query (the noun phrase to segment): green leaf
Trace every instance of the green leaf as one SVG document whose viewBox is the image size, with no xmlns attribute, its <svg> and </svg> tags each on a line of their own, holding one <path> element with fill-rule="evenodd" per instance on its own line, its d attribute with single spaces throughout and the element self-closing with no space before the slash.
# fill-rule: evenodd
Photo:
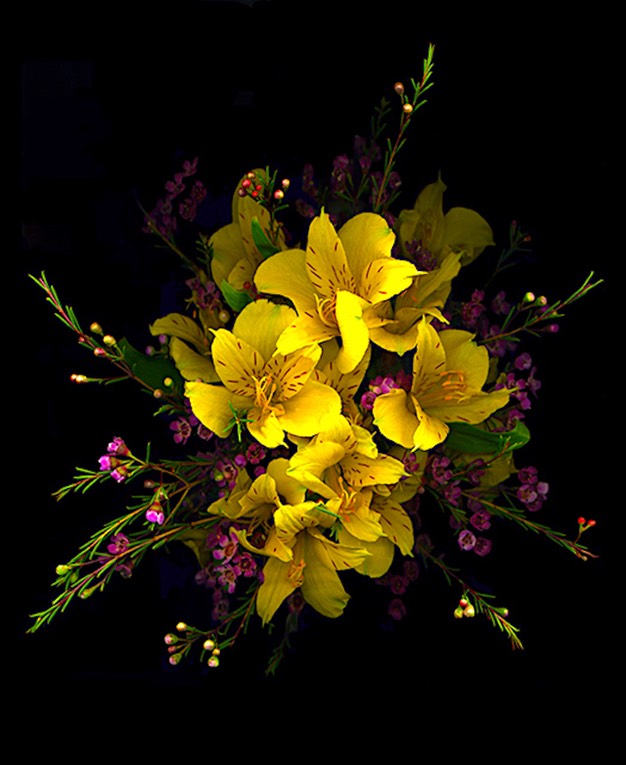
<svg viewBox="0 0 626 765">
<path fill-rule="evenodd" d="M 253 217 L 251 223 L 251 228 L 253 240 L 262 257 L 267 258 L 279 251 L 279 248 L 270 241 L 260 223 L 257 217 Z"/>
<path fill-rule="evenodd" d="M 248 303 L 253 302 L 251 297 L 247 292 L 237 290 L 229 284 L 226 280 L 222 280 L 220 287 L 223 296 L 230 308 L 238 314 Z"/>
<path fill-rule="evenodd" d="M 444 444 L 449 449 L 466 453 L 477 454 L 493 454 L 502 453 L 522 447 L 530 440 L 530 432 L 524 423 L 518 420 L 513 430 L 506 432 L 490 432 L 476 426 L 461 422 L 450 424 L 450 432 Z"/>
<path fill-rule="evenodd" d="M 126 339 L 118 340 L 117 346 L 125 362 L 129 367 L 136 378 L 150 387 L 169 390 L 182 393 L 184 389 L 184 381 L 174 364 L 170 359 L 160 356 L 152 357 L 134 348 Z M 164 382 L 168 377 L 173 383 L 167 387 Z"/>
</svg>

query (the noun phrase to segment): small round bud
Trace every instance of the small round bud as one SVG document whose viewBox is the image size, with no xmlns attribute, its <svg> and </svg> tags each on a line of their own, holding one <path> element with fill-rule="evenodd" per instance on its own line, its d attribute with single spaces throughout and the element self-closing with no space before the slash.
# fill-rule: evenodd
<svg viewBox="0 0 626 765">
<path fill-rule="evenodd" d="M 164 642 L 168 645 L 173 645 L 177 643 L 178 641 L 178 637 L 171 633 L 167 633 L 164 638 Z"/>
<path fill-rule="evenodd" d="M 543 306 L 547 305 L 548 301 L 546 297 L 544 296 L 539 296 L 536 300 L 537 305 Z"/>
<path fill-rule="evenodd" d="M 273 195 L 276 200 L 280 200 L 284 198 L 284 191 L 283 191 L 280 189 L 279 189 L 274 192 L 274 195 Z"/>
<path fill-rule="evenodd" d="M 242 181 L 242 188 L 244 189 L 248 189 L 252 184 L 251 185 L 251 180 L 248 178 L 247 178 Z"/>
<path fill-rule="evenodd" d="M 407 102 L 403 106 L 403 111 L 407 114 L 408 114 L 412 113 L 413 109 L 413 105 Z"/>
<path fill-rule="evenodd" d="M 219 658 L 215 656 L 211 656 L 207 661 L 207 665 L 211 668 L 215 668 L 219 666 Z"/>
<path fill-rule="evenodd" d="M 535 296 L 533 292 L 530 291 L 525 294 L 523 298 L 523 302 L 527 303 L 531 303 L 535 301 Z"/>
<path fill-rule="evenodd" d="M 475 616 L 475 611 L 474 607 L 470 604 L 468 604 L 463 610 L 463 615 L 470 618 Z"/>
<path fill-rule="evenodd" d="M 224 310 L 221 310 L 218 315 L 218 320 L 219 318 L 220 322 L 225 323 L 230 319 L 230 315 L 228 311 Z"/>
<path fill-rule="evenodd" d="M 163 381 L 163 385 L 166 387 L 171 387 L 173 384 L 173 379 L 170 377 L 165 377 Z"/>
<path fill-rule="evenodd" d="M 164 393 L 162 390 L 157 388 L 153 392 L 153 397 L 159 399 L 163 397 Z"/>
<path fill-rule="evenodd" d="M 88 382 L 88 378 L 84 375 L 80 374 L 72 374 L 70 378 L 74 383 L 80 384 Z"/>
<path fill-rule="evenodd" d="M 146 479 L 143 484 L 144 488 L 147 489 L 151 489 L 156 487 L 156 483 L 154 480 L 150 479 Z"/>
<path fill-rule="evenodd" d="M 286 191 L 290 186 L 290 180 L 286 178 L 281 181 L 281 185 L 284 191 L 285 190 Z"/>
<path fill-rule="evenodd" d="M 212 652 L 212 655 L 215 656 L 219 656 L 221 653 L 220 649 L 217 647 L 215 647 Z"/>
<path fill-rule="evenodd" d="M 71 567 L 65 564 L 61 564 L 56 567 L 55 571 L 58 576 L 62 576 L 68 573 L 71 569 Z"/>
<path fill-rule="evenodd" d="M 95 322 L 90 325 L 90 331 L 93 333 L 98 334 L 102 334 L 103 330 L 100 324 L 96 322 Z"/>
<path fill-rule="evenodd" d="M 187 625 L 185 622 L 181 621 L 182 622 L 177 623 L 176 628 L 177 631 L 183 631 L 187 630 Z"/>
<path fill-rule="evenodd" d="M 396 82 L 394 86 L 394 91 L 399 95 L 405 94 L 404 93 L 404 86 L 402 82 Z"/>
<path fill-rule="evenodd" d="M 174 654 L 170 656 L 168 660 L 171 665 L 175 666 L 179 664 L 182 658 L 181 654 Z"/>
<path fill-rule="evenodd" d="M 463 610 L 464 609 L 459 606 L 453 611 L 454 618 L 459 619 L 463 618 L 464 614 Z"/>
<path fill-rule="evenodd" d="M 100 347 L 96 347 L 93 352 L 94 352 L 94 355 L 98 357 L 102 357 L 106 356 L 106 351 L 104 348 Z"/>
<path fill-rule="evenodd" d="M 240 187 L 237 192 L 239 196 L 243 198 L 243 197 L 247 196 L 247 193 L 245 189 Z"/>
<path fill-rule="evenodd" d="M 107 345 L 112 346 L 116 344 L 116 341 L 114 337 L 110 335 L 105 335 L 103 338 L 103 342 Z"/>
<path fill-rule="evenodd" d="M 251 171 L 252 172 L 247 173 L 247 179 L 254 180 L 256 179 L 256 177 L 255 173 Z"/>
<path fill-rule="evenodd" d="M 205 640 L 204 645 L 203 643 L 203 648 L 208 651 L 213 651 L 215 648 L 215 644 L 214 640 L 210 639 Z"/>
<path fill-rule="evenodd" d="M 466 608 L 469 603 L 469 602 L 466 598 L 462 598 L 459 602 L 459 606 L 462 608 Z"/>
<path fill-rule="evenodd" d="M 582 516 L 577 519 L 577 523 L 580 525 L 584 525 L 586 523 L 586 519 Z"/>
</svg>

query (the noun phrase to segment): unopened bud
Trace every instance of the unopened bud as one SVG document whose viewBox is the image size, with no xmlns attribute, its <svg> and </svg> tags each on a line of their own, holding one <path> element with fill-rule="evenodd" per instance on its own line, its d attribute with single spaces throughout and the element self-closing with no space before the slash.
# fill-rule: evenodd
<svg viewBox="0 0 626 765">
<path fill-rule="evenodd" d="M 413 109 L 413 105 L 407 102 L 403 106 L 403 111 L 407 114 L 408 114 L 412 113 Z"/>
<path fill-rule="evenodd" d="M 95 322 L 90 325 L 90 331 L 93 333 L 98 334 L 102 334 L 103 330 L 100 324 L 96 322 Z"/>
<path fill-rule="evenodd" d="M 68 573 L 71 569 L 71 567 L 65 564 L 61 564 L 56 567 L 55 571 L 58 576 L 62 576 Z"/>
<path fill-rule="evenodd" d="M 186 623 L 181 621 L 182 622 L 177 623 L 176 628 L 177 631 L 183 631 L 187 630 L 187 625 Z"/>
<path fill-rule="evenodd" d="M 399 95 L 405 94 L 404 93 L 404 86 L 402 82 L 396 82 L 394 86 L 394 91 Z"/>
<path fill-rule="evenodd" d="M 205 642 L 204 641 L 203 648 L 208 651 L 213 651 L 215 648 L 215 641 L 209 638 Z"/>
<path fill-rule="evenodd" d="M 219 666 L 219 658 L 216 656 L 212 656 L 207 660 L 207 665 L 212 668 L 215 668 Z"/>
<path fill-rule="evenodd" d="M 107 345 L 112 346 L 116 344 L 116 341 L 114 337 L 110 335 L 105 335 L 103 338 L 103 342 Z"/>
</svg>

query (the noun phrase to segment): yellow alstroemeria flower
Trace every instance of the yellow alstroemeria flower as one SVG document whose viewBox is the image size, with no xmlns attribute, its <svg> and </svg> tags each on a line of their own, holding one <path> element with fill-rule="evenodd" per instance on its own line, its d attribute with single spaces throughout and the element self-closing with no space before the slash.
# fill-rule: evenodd
<svg viewBox="0 0 626 765">
<path fill-rule="evenodd" d="M 447 187 L 439 178 L 436 182 L 425 187 L 418 196 L 413 209 L 400 211 L 396 225 L 400 247 L 408 257 L 415 257 L 414 247 L 417 247 L 422 254 L 429 254 L 434 257 L 439 268 L 450 253 L 459 253 L 461 265 L 466 265 L 477 257 L 488 246 L 494 244 L 493 233 L 488 223 L 475 211 L 461 207 L 451 208 L 444 216 L 443 209 L 443 195 Z"/>
<path fill-rule="evenodd" d="M 305 601 L 323 615 L 334 619 L 341 615 L 350 597 L 345 590 L 337 572 L 358 567 L 370 554 L 362 547 L 352 547 L 335 542 L 326 537 L 318 527 L 320 519 L 326 516 L 319 508 L 319 503 L 307 502 L 296 506 L 283 505 L 277 509 L 274 515 L 275 526 L 271 533 L 263 552 L 273 548 L 277 551 L 272 553 L 263 569 L 263 581 L 257 593 L 257 610 L 264 624 L 270 620 L 285 598 L 299 588 Z"/>
<path fill-rule="evenodd" d="M 438 332 L 423 318 L 419 323 L 417 346 L 413 361 L 413 374 L 411 392 L 399 388 L 378 396 L 373 407 L 374 423 L 386 438 L 407 448 L 427 450 L 444 441 L 449 431 L 448 422 L 481 423 L 508 402 L 509 392 L 506 388 L 487 393 L 482 390 L 489 372 L 488 350 L 475 344 L 471 333 L 461 330 L 449 329 Z"/>
<path fill-rule="evenodd" d="M 305 488 L 287 472 L 288 462 L 282 458 L 271 461 L 266 473 L 256 478 L 243 492 L 237 490 L 235 499 L 215 503 L 208 509 L 247 524 L 250 529 L 260 526 L 267 531 L 263 548 L 254 547 L 248 539 L 248 531 L 244 528 L 236 532 L 241 543 L 251 551 L 268 557 L 263 573 L 263 581 L 257 593 L 257 611 L 265 624 L 270 620 L 283 601 L 299 587 L 306 602 L 327 617 L 337 617 L 342 613 L 349 598 L 336 571 L 360 566 L 369 554 L 360 544 L 348 546 L 336 543 L 323 534 L 336 520 L 334 513 L 319 502 L 305 500 Z"/>
<path fill-rule="evenodd" d="M 387 548 L 374 545 L 385 533 L 380 514 L 371 508 L 376 492 L 381 485 L 393 486 L 406 474 L 402 462 L 386 455 L 379 454 L 371 436 L 365 428 L 350 423 L 343 417 L 332 418 L 328 427 L 305 445 L 300 446 L 296 454 L 290 459 L 288 473 L 312 492 L 325 498 L 327 507 L 337 520 L 336 528 L 345 530 L 345 536 L 339 531 L 338 540 L 350 546 L 364 546 L 372 555 L 357 570 L 363 573 L 375 572 L 388 565 Z M 379 562 L 379 554 L 384 555 L 384 563 Z"/>
<path fill-rule="evenodd" d="M 211 340 L 199 324 L 189 317 L 179 313 L 171 313 L 155 321 L 150 327 L 152 336 L 165 335 L 169 337 L 169 354 L 184 379 L 192 381 L 199 380 L 206 382 L 217 382 L 219 378 L 214 367 L 210 352 Z"/>
<path fill-rule="evenodd" d="M 359 573 L 375 578 L 383 576 L 389 569 L 392 563 L 397 547 L 402 555 L 411 556 L 414 542 L 414 529 L 413 524 L 408 514 L 396 498 L 396 492 L 395 488 L 387 495 L 373 495 L 371 509 L 378 514 L 384 535 L 373 541 L 359 540 L 351 532 L 350 527 L 344 526 L 337 532 L 337 539 L 340 543 L 350 546 L 358 545 L 364 547 L 370 554 L 360 565 L 355 567 Z"/>
<path fill-rule="evenodd" d="M 369 347 L 371 329 L 384 323 L 376 309 L 383 303 L 409 287 L 418 270 L 413 264 L 390 256 L 396 236 L 382 217 L 373 213 L 362 213 L 351 218 L 337 233 L 326 213 L 322 212 L 310 225 L 306 250 L 292 249 L 276 253 L 261 264 L 256 272 L 255 281 L 258 292 L 281 295 L 292 301 L 298 315 L 278 340 L 278 350 L 285 355 L 314 342 L 321 343 L 337 337 L 342 342 L 336 360 L 339 370 L 346 374 L 358 365 Z"/>
<path fill-rule="evenodd" d="M 395 299 L 394 304 L 386 303 L 381 306 L 380 317 L 386 321 L 379 327 L 371 328 L 370 335 L 372 341 L 384 349 L 401 355 L 414 348 L 417 342 L 418 325 L 423 316 L 436 318 L 443 323 L 449 323 L 441 312 L 449 296 L 452 280 L 458 273 L 461 267 L 460 263 L 461 253 L 450 252 L 443 260 L 440 266 L 431 271 L 422 274 L 413 282 L 411 286 Z"/>
<path fill-rule="evenodd" d="M 252 232 L 252 222 L 256 219 L 268 239 L 281 249 L 285 246 L 284 235 L 281 229 L 272 230 L 270 213 L 265 207 L 248 195 L 242 196 L 238 193 L 241 186 L 241 180 L 232 196 L 232 222 L 221 228 L 211 236 L 208 243 L 212 253 L 211 266 L 212 278 L 221 290 L 224 280 L 237 291 L 246 291 L 251 288 L 255 272 L 263 257 L 255 243 Z M 254 170 L 256 175 L 263 178 L 265 174 L 263 170 Z"/>
<path fill-rule="evenodd" d="M 285 433 L 301 436 L 313 436 L 322 429 L 324 416 L 338 414 L 341 409 L 341 398 L 333 389 L 310 378 L 322 352 L 318 345 L 310 345 L 287 355 L 276 352 L 276 341 L 285 327 L 293 321 L 295 315 L 292 309 L 283 305 L 276 305 L 266 300 L 257 300 L 244 308 L 235 321 L 232 332 L 224 329 L 216 330 L 211 350 L 216 371 L 222 384 L 217 385 L 200 382 L 188 382 L 185 389 L 194 413 L 203 424 L 222 438 L 226 438 L 235 427 L 246 427 L 253 437 L 269 449 L 283 444 Z"/>
</svg>

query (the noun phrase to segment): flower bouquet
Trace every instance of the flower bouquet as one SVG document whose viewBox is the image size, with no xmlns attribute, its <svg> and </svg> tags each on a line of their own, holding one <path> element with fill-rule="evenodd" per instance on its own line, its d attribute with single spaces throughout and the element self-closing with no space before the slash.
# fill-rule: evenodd
<svg viewBox="0 0 626 765">
<path fill-rule="evenodd" d="M 412 122 L 433 82 L 433 47 L 428 48 L 420 78 L 393 86 L 395 102 L 384 98 L 374 113 L 368 138 L 356 137 L 352 155 L 337 155 L 325 180 L 306 164 L 299 179 L 283 178 L 271 168 L 243 169 L 232 195 L 231 221 L 212 230 L 203 224 L 203 206 L 208 202 L 197 159 L 187 160 L 166 186 L 163 198 L 145 212 L 145 232 L 180 258 L 187 297 L 179 310 L 156 318 L 148 328 L 150 346 L 140 350 L 94 323 L 86 330 L 44 274 L 34 277 L 58 316 L 88 352 L 117 369 L 113 376 L 73 374 L 76 383 L 134 380 L 149 394 L 176 456 L 155 456 L 150 445 L 128 443 L 122 434 L 109 434 L 100 455 L 55 494 L 58 499 L 113 481 L 131 493 L 122 512 L 96 531 L 72 559 L 56 567 L 58 593 L 49 607 L 35 614 L 31 632 L 40 629 L 74 601 L 91 597 L 115 578 L 130 578 L 146 556 L 176 545 L 186 548 L 195 568 L 193 586 L 206 595 L 205 623 L 193 625 L 182 619 L 163 637 L 169 662 L 174 666 L 193 653 L 213 668 L 253 622 L 278 633 L 266 670 L 273 673 L 312 611 L 334 620 L 349 610 L 350 586 L 364 580 L 388 595 L 381 616 L 395 623 L 420 602 L 413 584 L 421 570 L 438 571 L 450 585 L 450 608 L 456 618 L 484 617 L 520 649 L 523 644 L 506 608 L 475 582 L 471 564 L 490 555 L 493 527 L 509 523 L 543 536 L 583 560 L 593 555 L 580 539 L 595 521 L 579 517 L 574 538 L 542 522 L 540 512 L 550 489 L 538 469 L 524 461 L 523 448 L 531 438 L 526 416 L 541 386 L 536 365 L 522 339 L 555 333 L 564 310 L 598 284 L 591 273 L 571 296 L 553 302 L 528 292 L 510 297 L 498 284 L 499 275 L 518 264 L 530 239 L 516 223 L 483 284 L 466 284 L 476 258 L 490 258 L 495 244 L 492 228 L 478 212 L 460 206 L 445 210 L 445 182 L 437 177 L 420 191 L 412 208 L 396 210 L 402 184 L 395 166 Z M 395 134 L 388 138 L 390 119 L 398 122 Z"/>
</svg>

